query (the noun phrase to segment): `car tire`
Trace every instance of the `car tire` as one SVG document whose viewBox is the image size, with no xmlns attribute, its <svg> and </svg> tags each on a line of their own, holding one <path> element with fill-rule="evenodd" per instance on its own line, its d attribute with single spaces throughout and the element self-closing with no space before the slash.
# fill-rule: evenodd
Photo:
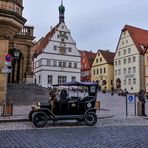
<svg viewBox="0 0 148 148">
<path fill-rule="evenodd" d="M 95 125 L 97 122 L 97 117 L 96 113 L 92 112 L 88 112 L 85 117 L 84 122 L 85 120 L 86 125 L 91 126 Z"/>
<path fill-rule="evenodd" d="M 47 114 L 41 111 L 37 112 L 34 112 L 32 116 L 32 120 L 33 124 L 37 127 L 44 127 L 47 123 L 48 119 Z"/>
<path fill-rule="evenodd" d="M 28 117 L 31 122 L 32 120 L 32 116 L 35 111 L 31 110 L 29 113 Z"/>
</svg>

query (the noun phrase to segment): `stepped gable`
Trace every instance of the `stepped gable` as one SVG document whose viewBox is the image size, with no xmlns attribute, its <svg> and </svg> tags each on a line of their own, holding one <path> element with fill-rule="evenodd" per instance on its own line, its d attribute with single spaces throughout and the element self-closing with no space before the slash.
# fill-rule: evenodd
<svg viewBox="0 0 148 148">
<path fill-rule="evenodd" d="M 126 25 L 125 26 L 122 30 L 122 32 L 127 31 L 128 31 L 136 46 L 139 52 L 139 53 L 144 54 L 146 49 L 147 49 L 148 45 L 148 30 L 146 30 L 132 26 Z"/>
<path fill-rule="evenodd" d="M 113 52 L 108 51 L 110 50 L 98 50 L 98 53 L 99 51 L 107 62 L 109 64 L 113 64 L 114 63 L 114 59 L 115 53 Z"/>
<path fill-rule="evenodd" d="M 59 22 L 52 30 L 47 33 L 45 37 L 43 37 L 40 39 L 39 40 L 35 45 L 33 48 L 33 51 L 36 51 L 37 55 L 38 54 L 42 53 L 43 49 L 47 46 L 49 39 L 50 38 L 53 36 L 57 28 L 60 24 Z"/>
</svg>

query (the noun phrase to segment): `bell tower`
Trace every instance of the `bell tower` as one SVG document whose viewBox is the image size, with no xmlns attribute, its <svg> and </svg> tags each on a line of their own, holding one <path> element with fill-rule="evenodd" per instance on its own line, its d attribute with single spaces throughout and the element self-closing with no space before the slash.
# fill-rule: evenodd
<svg viewBox="0 0 148 148">
<path fill-rule="evenodd" d="M 5 66 L 6 55 L 8 54 L 8 50 L 11 45 L 12 44 L 13 44 L 14 39 L 13 39 L 16 34 L 22 29 L 26 21 L 26 20 L 22 15 L 23 8 L 22 3 L 23 3 L 22 0 L 0 0 L 0 104 L 5 103 L 5 101 L 7 90 L 7 73 L 4 72 L 3 69 L 6 65 Z"/>
<path fill-rule="evenodd" d="M 59 22 L 64 22 L 64 17 L 65 7 L 63 5 L 63 1 L 61 1 L 61 5 L 59 7 Z"/>
</svg>

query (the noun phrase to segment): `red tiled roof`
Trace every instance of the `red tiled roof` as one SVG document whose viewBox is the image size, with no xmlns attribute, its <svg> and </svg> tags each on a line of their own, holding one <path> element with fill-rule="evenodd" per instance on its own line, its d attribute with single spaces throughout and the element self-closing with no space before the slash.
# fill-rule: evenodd
<svg viewBox="0 0 148 148">
<path fill-rule="evenodd" d="M 122 28 L 122 32 L 126 31 L 126 30 L 128 31 L 136 46 L 139 52 L 139 53 L 144 54 L 146 49 L 147 49 L 148 45 L 148 30 L 146 30 L 139 28 L 133 26 L 125 25 L 123 29 Z"/>
<path fill-rule="evenodd" d="M 79 50 L 79 51 L 81 55 L 84 54 L 85 54 L 86 57 L 89 63 L 90 68 L 91 66 L 92 65 L 96 55 L 97 54 L 91 51 L 81 50 Z"/>
<path fill-rule="evenodd" d="M 53 36 L 56 30 L 60 23 L 58 23 L 52 30 L 47 33 L 45 37 L 43 37 L 37 42 L 33 48 L 33 50 L 36 50 L 37 54 L 40 54 L 45 47 L 47 46 L 49 39 L 50 38 Z M 39 43 L 39 44 L 38 45 L 38 43 Z"/>
<path fill-rule="evenodd" d="M 100 52 L 104 58 L 106 60 L 108 64 L 113 64 L 115 53 L 113 52 L 108 51 L 110 50 L 100 50 L 99 48 L 98 52 Z"/>
</svg>

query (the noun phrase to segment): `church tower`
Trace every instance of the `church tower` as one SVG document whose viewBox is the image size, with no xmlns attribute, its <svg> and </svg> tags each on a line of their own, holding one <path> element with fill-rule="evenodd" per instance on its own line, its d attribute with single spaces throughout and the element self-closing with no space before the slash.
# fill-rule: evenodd
<svg viewBox="0 0 148 148">
<path fill-rule="evenodd" d="M 63 5 L 63 1 L 61 1 L 61 5 L 59 7 L 59 22 L 64 22 L 64 17 L 65 7 Z"/>
</svg>

